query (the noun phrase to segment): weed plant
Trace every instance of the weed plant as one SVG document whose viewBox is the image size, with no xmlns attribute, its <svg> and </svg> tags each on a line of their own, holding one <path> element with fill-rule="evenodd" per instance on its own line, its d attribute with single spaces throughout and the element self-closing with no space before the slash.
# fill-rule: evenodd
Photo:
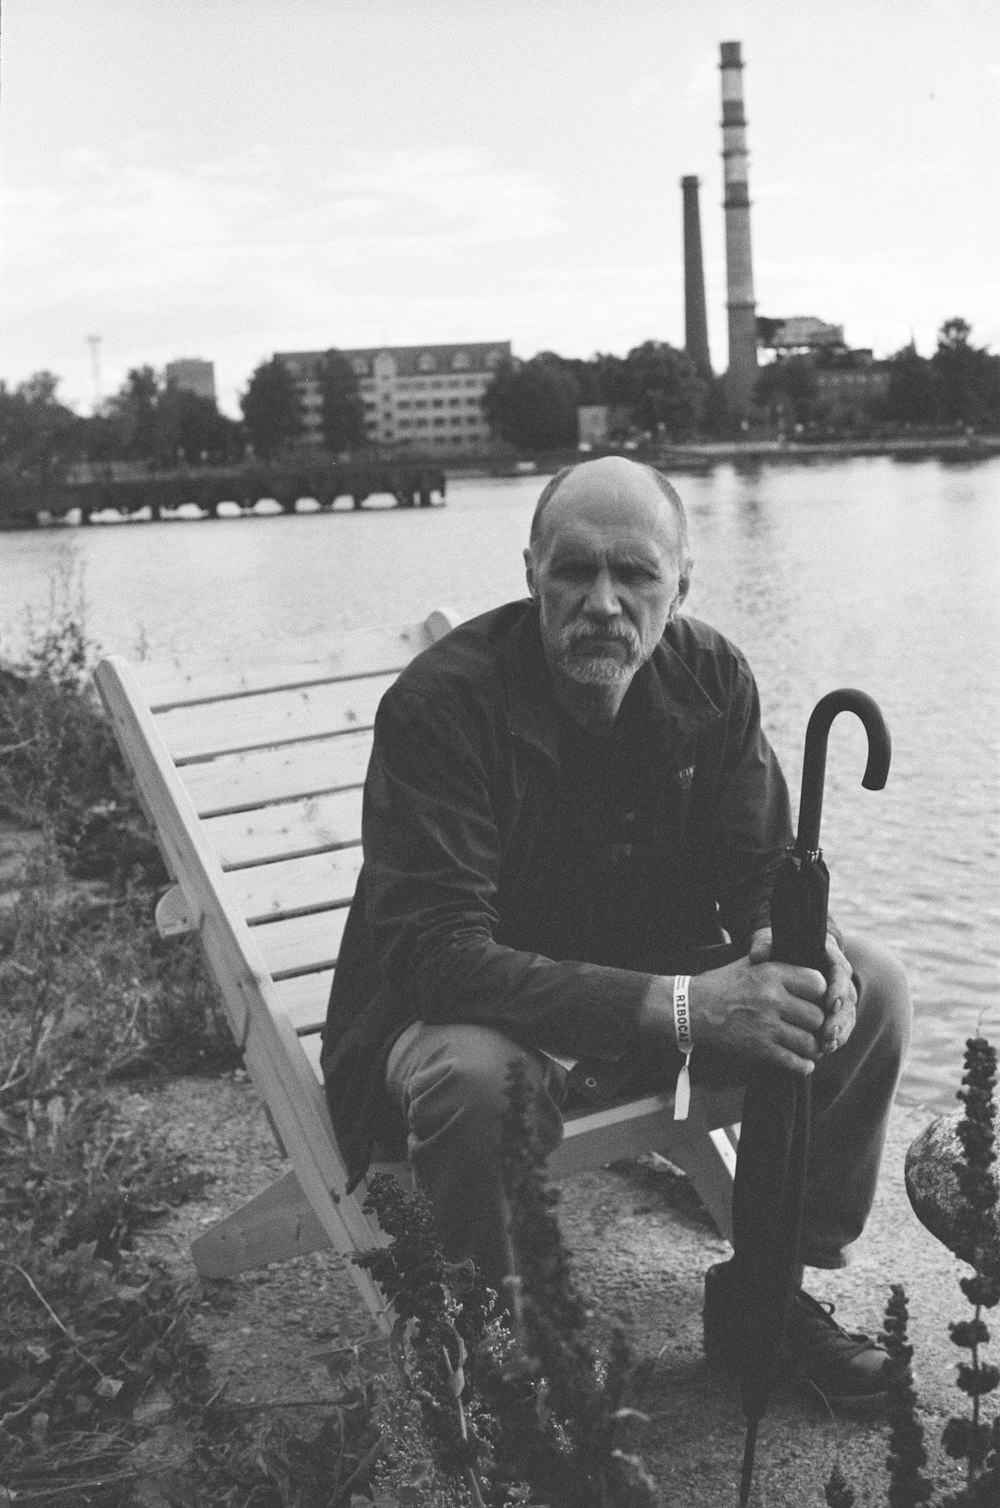
<svg viewBox="0 0 1000 1508">
<path fill-rule="evenodd" d="M 518 1270 L 510 1282 L 509 1309 L 501 1309 L 470 1263 L 446 1263 L 436 1236 L 431 1210 L 422 1197 L 406 1198 L 390 1178 L 373 1178 L 369 1200 L 392 1244 L 359 1257 L 395 1308 L 394 1353 L 407 1394 L 420 1405 L 431 1455 L 409 1484 L 415 1495 L 406 1501 L 424 1503 L 435 1484 L 435 1466 L 447 1480 L 461 1483 L 475 1508 L 497 1508 L 531 1499 L 555 1508 L 651 1508 L 657 1501 L 655 1487 L 636 1456 L 622 1449 L 622 1437 L 644 1416 L 624 1403 L 631 1363 L 622 1334 L 615 1331 L 607 1348 L 600 1349 L 585 1335 L 590 1313 L 576 1283 L 554 1210 L 558 1195 L 544 1179 L 544 1154 L 533 1133 L 529 1090 L 519 1065 L 513 1065 L 509 1082 L 501 1155 Z"/>
<path fill-rule="evenodd" d="M 940 1500 L 940 1508 L 996 1508 L 1000 1503 L 1000 1413 L 989 1422 L 983 1418 L 982 1401 L 1000 1388 L 1000 1369 L 981 1353 L 991 1336 L 982 1314 L 1000 1304 L 1000 1261 L 995 1214 L 1000 1196 L 996 1173 L 995 1119 L 996 1051 L 986 1039 L 978 1037 L 967 1040 L 962 1085 L 958 1097 L 966 1107 L 956 1130 L 964 1154 L 956 1169 L 962 1209 L 954 1246 L 973 1271 L 959 1279 L 960 1290 L 973 1311 L 972 1317 L 949 1323 L 950 1339 L 969 1358 L 958 1363 L 955 1386 L 969 1401 L 969 1412 L 952 1416 L 945 1425 L 941 1441 L 948 1456 L 966 1463 L 966 1482 Z M 904 1286 L 893 1284 L 880 1337 L 889 1355 L 889 1437 L 887 1505 L 891 1508 L 919 1508 L 934 1501 L 933 1485 L 923 1470 L 928 1460 L 912 1370 L 913 1349 L 908 1340 L 908 1305 Z M 845 1508 L 854 1500 L 838 1464 L 826 1488 L 827 1503 Z"/>
<path fill-rule="evenodd" d="M 16 823 L 42 828 L 55 841 L 69 873 L 76 878 L 105 880 L 117 891 L 137 883 L 148 889 L 164 884 L 167 879 L 154 839 L 89 676 L 98 651 L 86 630 L 84 590 L 70 562 L 64 562 L 51 582 L 48 615 L 43 621 L 29 619 L 27 642 L 17 665 L 0 671 L 0 813 Z"/>
</svg>

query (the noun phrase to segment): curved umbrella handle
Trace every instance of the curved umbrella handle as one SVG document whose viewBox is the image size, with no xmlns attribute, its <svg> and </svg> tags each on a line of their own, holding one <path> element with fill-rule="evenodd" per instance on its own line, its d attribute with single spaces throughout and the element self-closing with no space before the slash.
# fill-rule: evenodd
<svg viewBox="0 0 1000 1508">
<path fill-rule="evenodd" d="M 849 711 L 858 716 L 868 734 L 868 758 L 862 781 L 864 788 L 875 790 L 883 788 L 887 779 L 891 756 L 891 737 L 881 709 L 871 696 L 857 689 L 843 688 L 826 694 L 816 705 L 808 722 L 805 740 L 797 841 L 799 851 L 809 852 L 818 851 L 828 735 L 833 720 L 841 711 Z"/>
</svg>

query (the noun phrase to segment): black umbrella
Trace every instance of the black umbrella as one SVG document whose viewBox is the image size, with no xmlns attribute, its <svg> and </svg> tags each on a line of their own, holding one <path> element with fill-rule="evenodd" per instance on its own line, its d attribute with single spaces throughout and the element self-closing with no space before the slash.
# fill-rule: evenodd
<svg viewBox="0 0 1000 1508">
<path fill-rule="evenodd" d="M 741 1381 L 747 1429 L 739 1503 L 744 1508 L 749 1499 L 758 1425 L 766 1410 L 797 1284 L 811 1104 L 811 1078 L 768 1065 L 754 1072 L 745 1096 L 733 1197 L 734 1264 L 741 1303 L 742 1350 Z M 774 960 L 825 970 L 829 876 L 818 845 L 828 736 L 833 719 L 843 710 L 856 713 L 868 734 L 868 759 L 862 783 L 868 789 L 882 789 L 887 779 L 891 753 L 890 735 L 880 708 L 870 696 L 855 689 L 840 689 L 824 696 L 813 710 L 806 731 L 797 839 L 787 853 L 772 894 L 771 909 Z"/>
</svg>

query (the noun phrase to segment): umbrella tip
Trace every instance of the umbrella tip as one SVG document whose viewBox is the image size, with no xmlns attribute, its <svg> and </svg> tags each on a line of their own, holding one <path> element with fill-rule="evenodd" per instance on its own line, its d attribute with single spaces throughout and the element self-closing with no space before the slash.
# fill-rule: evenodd
<svg viewBox="0 0 1000 1508">
<path fill-rule="evenodd" d="M 749 1418 L 747 1424 L 741 1477 L 739 1493 L 739 1508 L 748 1508 L 752 1485 L 755 1454 L 759 1418 Z"/>
</svg>

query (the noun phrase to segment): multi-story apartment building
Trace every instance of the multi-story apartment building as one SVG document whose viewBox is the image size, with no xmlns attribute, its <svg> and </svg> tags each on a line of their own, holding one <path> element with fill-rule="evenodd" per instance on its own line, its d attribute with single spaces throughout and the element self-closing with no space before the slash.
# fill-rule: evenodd
<svg viewBox="0 0 1000 1508">
<path fill-rule="evenodd" d="M 367 438 L 375 444 L 454 454 L 480 445 L 491 438 L 480 401 L 498 366 L 511 358 L 510 341 L 340 350 L 355 370 L 364 407 Z M 325 352 L 276 353 L 297 383 L 305 438 L 317 444 L 322 443 L 321 395 L 318 374 Z"/>
</svg>

